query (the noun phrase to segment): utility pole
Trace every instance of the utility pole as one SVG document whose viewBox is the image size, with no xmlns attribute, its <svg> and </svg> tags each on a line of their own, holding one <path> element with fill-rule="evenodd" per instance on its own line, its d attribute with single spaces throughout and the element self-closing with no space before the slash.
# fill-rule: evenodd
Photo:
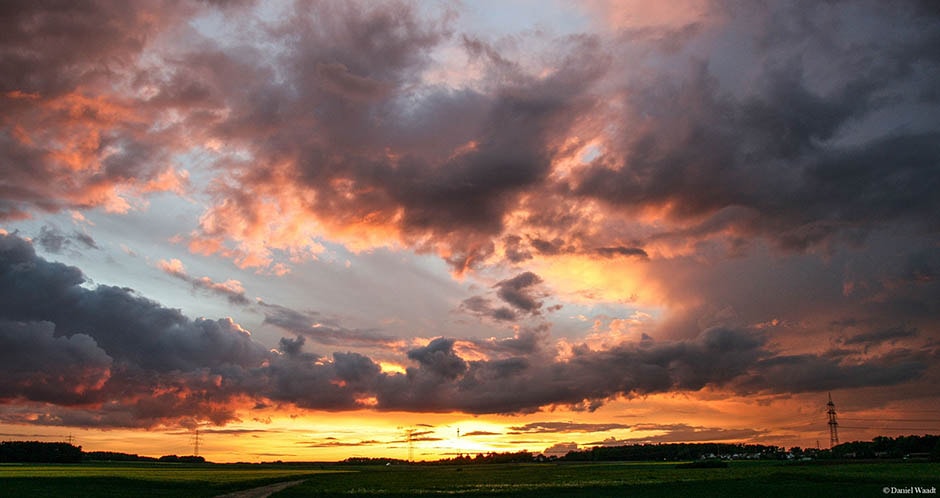
<svg viewBox="0 0 940 498">
<path fill-rule="evenodd" d="M 194 438 L 194 451 L 193 456 L 199 456 L 199 444 L 200 436 L 199 432 L 198 427 L 195 429 Z"/>
<path fill-rule="evenodd" d="M 828 410 L 827 412 L 828 416 L 828 423 L 830 431 L 830 449 L 839 444 L 838 431 L 838 423 L 836 417 L 835 405 L 834 404 L 831 397 L 831 393 L 829 393 L 829 399 L 827 404 Z"/>
</svg>

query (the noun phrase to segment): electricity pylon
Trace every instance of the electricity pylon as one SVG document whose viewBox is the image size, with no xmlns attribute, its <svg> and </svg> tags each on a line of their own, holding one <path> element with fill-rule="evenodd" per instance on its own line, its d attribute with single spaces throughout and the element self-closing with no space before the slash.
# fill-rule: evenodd
<svg viewBox="0 0 940 498">
<path fill-rule="evenodd" d="M 828 416 L 828 423 L 830 431 L 830 448 L 831 448 L 839 444 L 838 431 L 838 423 L 836 417 L 835 405 L 834 404 L 831 397 L 831 393 L 829 393 L 829 399 L 827 404 L 828 410 L 827 412 Z"/>
</svg>

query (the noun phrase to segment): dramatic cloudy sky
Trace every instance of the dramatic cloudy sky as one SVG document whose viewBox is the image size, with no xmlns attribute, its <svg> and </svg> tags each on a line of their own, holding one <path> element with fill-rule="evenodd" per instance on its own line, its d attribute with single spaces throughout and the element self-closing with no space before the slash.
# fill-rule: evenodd
<svg viewBox="0 0 940 498">
<path fill-rule="evenodd" d="M 334 459 L 354 455 L 406 457 L 409 432 L 418 458 L 479 451 L 550 451 L 643 441 L 741 441 L 789 446 L 829 446 L 825 406 L 830 391 L 842 418 L 841 439 L 940 431 L 940 13 L 935 2 L 542 1 L 292 2 L 103 0 L 82 2 L 2 2 L 0 24 L 0 429 L 3 439 L 62 439 L 71 433 L 83 447 L 157 455 L 189 452 L 191 431 L 201 428 L 203 455 L 215 460 Z"/>
</svg>

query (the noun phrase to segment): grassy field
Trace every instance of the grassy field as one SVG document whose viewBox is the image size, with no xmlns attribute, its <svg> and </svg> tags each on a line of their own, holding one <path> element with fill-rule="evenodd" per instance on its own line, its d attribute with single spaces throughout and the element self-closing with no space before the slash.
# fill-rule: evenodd
<svg viewBox="0 0 940 498">
<path fill-rule="evenodd" d="M 162 497 L 185 498 L 210 497 L 281 481 L 306 478 L 325 473 L 344 472 L 340 469 L 321 469 L 317 466 L 294 467 L 290 466 L 227 465 L 154 463 L 85 463 L 79 464 L 0 464 L 0 497 Z"/>
<path fill-rule="evenodd" d="M 732 462 L 728 468 L 694 469 L 677 468 L 675 463 L 520 464 L 451 466 L 317 466 L 91 463 L 68 465 L 0 465 L 0 497 L 202 497 L 208 497 L 286 480 L 307 479 L 304 483 L 272 495 L 279 498 L 300 497 L 378 496 L 387 498 L 438 495 L 517 497 L 603 497 L 607 496 L 652 497 L 694 496 L 699 497 L 740 497 L 889 496 L 882 488 L 940 487 L 940 463 L 893 462 L 795 465 L 781 462 Z"/>
<path fill-rule="evenodd" d="M 455 467 L 417 467 L 401 466 L 363 468 L 356 474 L 315 476 L 302 484 L 272 495 L 278 498 L 300 497 L 379 496 L 386 498 L 437 495 L 517 497 L 673 497 L 684 496 L 707 497 L 753 497 L 884 496 L 883 487 L 940 486 L 940 463 L 854 463 L 834 465 L 790 465 L 780 462 L 732 462 L 728 468 L 698 469 L 679 469 L 672 463 L 627 463 L 490 465 Z"/>
</svg>

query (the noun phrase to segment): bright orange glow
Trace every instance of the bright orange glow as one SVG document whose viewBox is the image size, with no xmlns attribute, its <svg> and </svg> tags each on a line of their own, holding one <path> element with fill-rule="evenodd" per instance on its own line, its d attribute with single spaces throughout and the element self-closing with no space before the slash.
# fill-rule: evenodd
<svg viewBox="0 0 940 498">
<path fill-rule="evenodd" d="M 406 431 L 413 431 L 411 445 L 415 460 L 432 460 L 467 454 L 526 450 L 538 454 L 560 443 L 582 449 L 601 444 L 627 444 L 649 442 L 744 442 L 769 445 L 815 447 L 817 440 L 828 443 L 824 406 L 818 394 L 782 397 L 730 397 L 725 393 L 707 390 L 697 393 L 658 394 L 631 399 L 612 400 L 592 413 L 559 408 L 530 414 L 473 416 L 456 413 L 450 414 L 360 411 L 333 413 L 306 412 L 281 406 L 264 409 L 247 409 L 239 414 L 240 421 L 223 426 L 200 426 L 200 454 L 212 462 L 305 461 L 336 461 L 355 456 L 407 459 L 409 451 Z M 192 455 L 194 430 L 157 428 L 148 431 L 117 429 L 97 430 L 61 427 L 49 428 L 30 426 L 7 426 L 11 431 L 40 436 L 44 440 L 63 440 L 70 432 L 85 451 L 132 451 L 142 455 L 159 456 L 167 454 Z M 363 398 L 361 404 L 368 406 L 375 400 Z M 865 416 L 891 416 L 883 411 Z M 857 439 L 866 439 L 867 433 L 857 433 Z"/>
<path fill-rule="evenodd" d="M 387 362 L 383 361 L 378 362 L 382 372 L 387 373 L 399 373 L 403 374 L 407 372 L 404 366 L 394 363 Z"/>
<path fill-rule="evenodd" d="M 557 292 L 563 296 L 565 300 L 577 303 L 591 303 L 600 301 L 626 303 L 636 303 L 640 305 L 657 306 L 664 303 L 663 291 L 654 280 L 647 278 L 644 262 L 631 258 L 604 258 L 580 255 L 564 255 L 533 260 L 530 266 L 539 275 Z"/>
</svg>

